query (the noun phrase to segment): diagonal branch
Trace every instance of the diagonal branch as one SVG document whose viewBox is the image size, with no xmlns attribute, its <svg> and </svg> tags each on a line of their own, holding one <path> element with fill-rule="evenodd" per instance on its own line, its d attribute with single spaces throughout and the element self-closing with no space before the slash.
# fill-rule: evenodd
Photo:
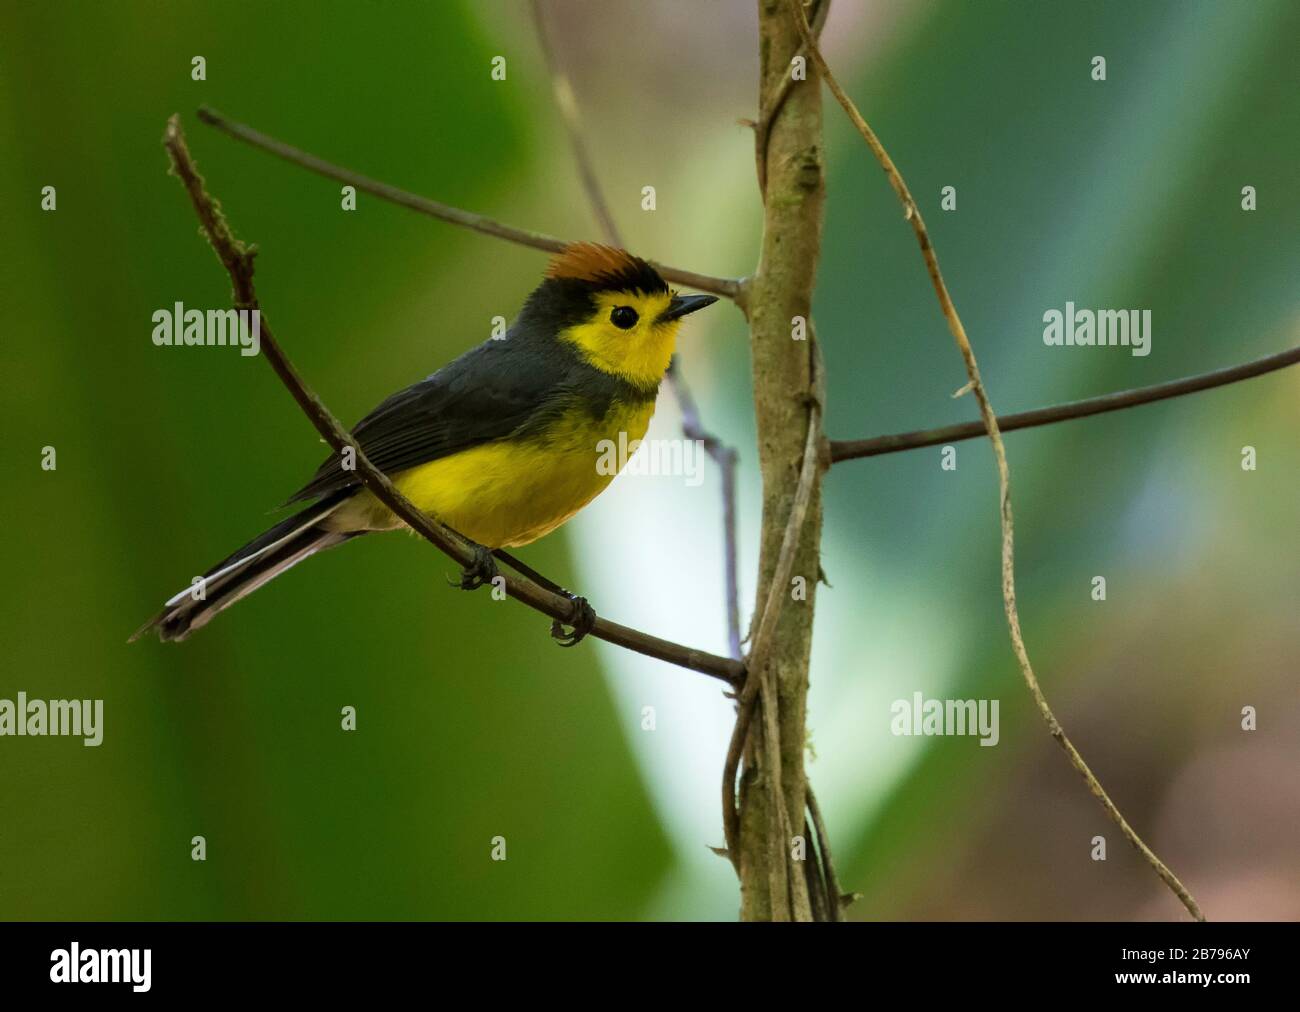
<svg viewBox="0 0 1300 1012">
<path fill-rule="evenodd" d="M 340 167 L 230 119 L 213 109 L 203 106 L 196 111 L 200 120 L 235 138 L 316 173 L 354 187 L 358 190 L 448 223 L 524 246 L 550 252 L 558 252 L 566 245 L 566 241 L 543 233 L 517 228 L 476 213 L 463 210 L 409 192 Z M 737 301 L 743 300 L 744 286 L 741 280 L 716 277 L 656 263 L 656 268 L 665 279 Z"/>
<path fill-rule="evenodd" d="M 585 139 L 581 124 L 581 115 L 572 83 L 560 64 L 550 39 L 541 0 L 532 0 L 531 5 L 537 39 L 547 68 L 551 76 L 554 96 L 561 115 L 588 200 L 603 234 L 612 245 L 625 248 L 597 175 Z"/>
<path fill-rule="evenodd" d="M 918 208 L 896 166 L 873 131 L 833 75 L 813 37 L 800 0 L 789 0 L 790 11 L 823 78 L 880 164 L 904 208 L 905 218 L 911 222 L 941 309 L 961 353 L 997 462 L 1000 492 L 1002 594 L 1014 652 L 1024 680 L 1050 732 L 1107 813 L 1129 841 L 1180 900 L 1195 920 L 1205 920 L 1198 904 L 1178 878 L 1132 829 L 1059 724 L 1034 674 L 1020 628 L 1014 576 L 1014 526 L 1011 503 L 1009 468 L 998 422 L 981 379 L 975 355 L 940 272 L 936 254 Z"/>
<path fill-rule="evenodd" d="M 1300 363 L 1300 346 L 1241 364 L 1163 383 L 998 417 L 997 422 L 1000 432 L 1005 432 L 1100 414 L 1164 400 L 1235 383 Z M 987 431 L 982 421 L 855 440 L 830 441 L 832 463 L 971 439 L 985 435 Z"/>
<path fill-rule="evenodd" d="M 738 453 L 704 427 L 698 407 L 687 382 L 678 358 L 674 355 L 668 368 L 667 377 L 676 397 L 682 417 L 682 430 L 687 439 L 700 442 L 720 470 L 722 481 L 724 542 L 724 586 L 729 652 L 737 660 L 741 655 L 736 514 L 735 508 Z M 533 0 L 532 9 L 539 43 L 552 79 L 553 90 L 588 199 L 606 240 L 615 246 L 626 248 L 605 197 L 584 137 L 575 91 L 552 46 L 540 0 Z"/>
<path fill-rule="evenodd" d="M 472 553 L 465 543 L 449 529 L 419 511 L 366 456 L 293 367 L 274 337 L 265 315 L 261 314 L 261 351 L 303 411 L 327 443 L 339 453 L 348 445 L 355 450 L 357 478 L 408 526 L 463 567 L 472 561 Z M 237 308 L 259 308 L 253 281 L 255 248 L 236 240 L 215 199 L 208 194 L 185 143 L 178 116 L 169 118 L 163 140 L 173 171 L 185 187 L 208 240 L 231 278 Z M 590 635 L 622 647 L 737 685 L 743 678 L 744 667 L 740 662 L 690 648 L 598 617 Z M 502 574 L 506 594 L 561 623 L 571 624 L 578 616 L 573 602 L 526 579 Z"/>
</svg>

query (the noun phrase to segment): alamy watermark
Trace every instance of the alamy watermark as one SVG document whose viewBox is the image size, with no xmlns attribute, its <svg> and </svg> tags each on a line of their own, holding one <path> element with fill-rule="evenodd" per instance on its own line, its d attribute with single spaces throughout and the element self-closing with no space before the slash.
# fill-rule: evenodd
<svg viewBox="0 0 1300 1012">
<path fill-rule="evenodd" d="M 614 476 L 620 473 L 645 476 L 683 476 L 688 487 L 697 487 L 703 483 L 706 452 L 703 440 L 677 439 L 629 439 L 626 431 L 620 431 L 617 439 L 601 439 L 596 444 L 596 469 L 598 474 Z"/>
<path fill-rule="evenodd" d="M 84 747 L 98 747 L 103 741 L 103 700 L 28 699 L 26 692 L 18 691 L 16 700 L 0 698 L 0 736 L 63 736 L 82 737 Z"/>
<path fill-rule="evenodd" d="M 980 737 L 980 746 L 995 746 L 1000 741 L 999 722 L 999 699 L 925 699 L 921 691 L 916 691 L 911 700 L 898 699 L 891 706 L 891 732 L 897 736 L 925 735 L 929 736 L 960 735 Z"/>
<path fill-rule="evenodd" d="M 1131 348 L 1131 354 L 1136 357 L 1145 357 L 1150 354 L 1152 343 L 1151 310 L 1106 310 L 1076 309 L 1074 302 L 1066 302 L 1064 311 L 1052 308 L 1043 314 L 1043 342 L 1049 346 L 1125 346 Z"/>
<path fill-rule="evenodd" d="M 82 948 L 74 940 L 67 949 L 54 949 L 50 955 L 51 966 L 49 976 L 52 983 L 127 983 L 132 985 L 132 990 L 137 993 L 148 992 L 151 987 L 151 949 L 114 949 Z"/>
<path fill-rule="evenodd" d="M 240 347 L 240 355 L 252 357 L 260 352 L 260 309 L 238 309 L 214 310 L 185 309 L 182 302 L 176 302 L 173 307 L 155 311 L 151 318 L 154 325 L 152 340 L 156 346 L 201 346 Z"/>
</svg>

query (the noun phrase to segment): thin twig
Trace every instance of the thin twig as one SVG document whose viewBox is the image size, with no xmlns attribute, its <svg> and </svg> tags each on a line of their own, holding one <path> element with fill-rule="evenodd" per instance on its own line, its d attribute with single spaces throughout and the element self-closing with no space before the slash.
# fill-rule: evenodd
<svg viewBox="0 0 1300 1012">
<path fill-rule="evenodd" d="M 418 510 L 370 461 L 298 373 L 279 346 L 263 312 L 261 316 L 261 351 L 324 440 L 338 453 L 350 445 L 356 452 L 356 474 L 361 483 L 411 528 L 462 566 L 472 562 L 472 552 L 455 533 Z M 255 250 L 235 238 L 220 210 L 220 204 L 208 194 L 185 143 L 178 116 L 169 118 L 163 140 L 170 157 L 173 171 L 183 183 L 213 249 L 231 277 L 237 308 L 259 308 L 253 282 Z M 590 634 L 613 644 L 717 678 L 734 685 L 742 681 L 745 667 L 735 660 L 686 647 L 598 617 Z M 551 618 L 570 625 L 577 616 L 574 602 L 529 580 L 502 574 L 506 594 Z"/>
<path fill-rule="evenodd" d="M 558 60 L 550 40 L 541 0 L 532 0 L 532 11 L 537 39 L 552 80 L 553 91 L 579 171 L 583 187 L 601 230 L 612 245 L 625 248 L 594 168 L 594 163 L 589 154 L 581 124 L 581 116 L 572 84 Z"/>
<path fill-rule="evenodd" d="M 723 508 L 724 586 L 725 614 L 729 654 L 736 659 L 741 657 L 740 607 L 739 602 L 736 491 L 738 452 L 704 427 L 695 400 L 675 355 L 670 364 L 668 376 L 677 399 L 682 419 L 682 430 L 687 439 L 699 441 L 720 470 Z"/>
<path fill-rule="evenodd" d="M 1198 905 L 1179 879 L 1132 829 L 1060 726 L 1033 672 L 1021 632 L 1016 599 L 1014 571 L 1014 528 L 1010 491 L 1009 467 L 997 420 L 984 387 L 973 350 L 942 277 L 933 247 L 919 210 L 894 163 L 857 108 L 835 78 L 816 44 L 799 0 L 788 0 L 791 11 L 825 82 L 860 133 L 885 172 L 902 205 L 915 234 L 942 311 L 960 351 L 996 458 L 1000 490 L 1002 595 L 1013 648 L 1025 682 L 1049 730 L 1105 810 L 1127 838 L 1198 922 L 1205 919 Z"/>
<path fill-rule="evenodd" d="M 420 196 L 340 167 L 230 119 L 210 107 L 202 106 L 196 111 L 200 120 L 239 140 L 321 175 L 354 187 L 379 198 L 443 221 L 524 246 L 550 252 L 559 252 L 567 241 L 543 233 L 522 229 L 499 222 L 482 215 L 457 208 Z M 743 300 L 744 286 L 741 280 L 715 277 L 656 263 L 655 267 L 665 279 L 737 301 Z"/>
<path fill-rule="evenodd" d="M 815 842 L 814 832 L 807 817 L 805 817 L 804 828 L 805 850 L 804 868 L 805 882 L 809 897 L 813 920 L 823 922 L 836 920 L 832 913 L 834 904 L 827 890 L 826 878 Z"/>
<path fill-rule="evenodd" d="M 997 424 L 1001 432 L 1040 426 L 1142 405 L 1235 383 L 1300 363 L 1300 346 L 1242 364 L 1158 384 L 998 417 Z M 830 441 L 832 463 L 977 438 L 988 434 L 984 424 L 980 421 L 856 440 Z"/>
<path fill-rule="evenodd" d="M 741 658 L 738 576 L 738 558 L 735 508 L 737 452 L 703 426 L 698 406 L 691 392 L 678 358 L 674 354 L 666 374 L 681 411 L 683 433 L 687 439 L 700 442 L 720 470 L 722 483 L 724 542 L 724 591 L 729 653 L 735 660 Z M 532 10 L 539 44 L 552 81 L 553 90 L 578 168 L 583 187 L 606 241 L 617 247 L 626 247 L 604 194 L 585 140 L 575 90 L 551 43 L 541 0 L 532 0 Z"/>
<path fill-rule="evenodd" d="M 842 921 L 844 905 L 854 897 L 846 897 L 842 894 L 830 849 L 829 838 L 817 800 L 810 783 L 807 789 L 807 806 L 816 834 L 816 840 L 823 872 L 829 912 L 831 921 Z"/>
</svg>

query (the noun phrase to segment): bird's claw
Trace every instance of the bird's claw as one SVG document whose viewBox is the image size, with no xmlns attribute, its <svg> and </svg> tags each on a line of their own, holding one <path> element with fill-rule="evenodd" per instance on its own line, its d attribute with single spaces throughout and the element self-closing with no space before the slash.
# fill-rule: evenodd
<svg viewBox="0 0 1300 1012">
<path fill-rule="evenodd" d="M 591 632 L 595 625 L 597 617 L 594 609 L 585 598 L 564 592 L 573 606 L 572 615 L 566 623 L 558 619 L 552 620 L 551 635 L 562 647 L 574 647 Z M 566 633 L 564 628 L 567 623 L 571 631 Z"/>
<path fill-rule="evenodd" d="M 477 544 L 473 548 L 473 556 L 469 564 L 464 567 L 458 581 L 448 581 L 460 589 L 471 591 L 490 583 L 500 574 L 490 549 Z"/>
</svg>

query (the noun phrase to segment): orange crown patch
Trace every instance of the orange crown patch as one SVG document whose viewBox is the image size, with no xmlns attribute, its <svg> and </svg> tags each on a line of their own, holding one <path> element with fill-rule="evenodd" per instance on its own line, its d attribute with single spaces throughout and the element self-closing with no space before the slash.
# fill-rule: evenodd
<svg viewBox="0 0 1300 1012">
<path fill-rule="evenodd" d="M 569 244 L 552 258 L 546 272 L 546 278 L 582 282 L 596 288 L 625 291 L 639 290 L 648 293 L 668 291 L 668 287 L 656 270 L 646 261 L 618 248 L 590 242 L 575 242 Z"/>
</svg>

